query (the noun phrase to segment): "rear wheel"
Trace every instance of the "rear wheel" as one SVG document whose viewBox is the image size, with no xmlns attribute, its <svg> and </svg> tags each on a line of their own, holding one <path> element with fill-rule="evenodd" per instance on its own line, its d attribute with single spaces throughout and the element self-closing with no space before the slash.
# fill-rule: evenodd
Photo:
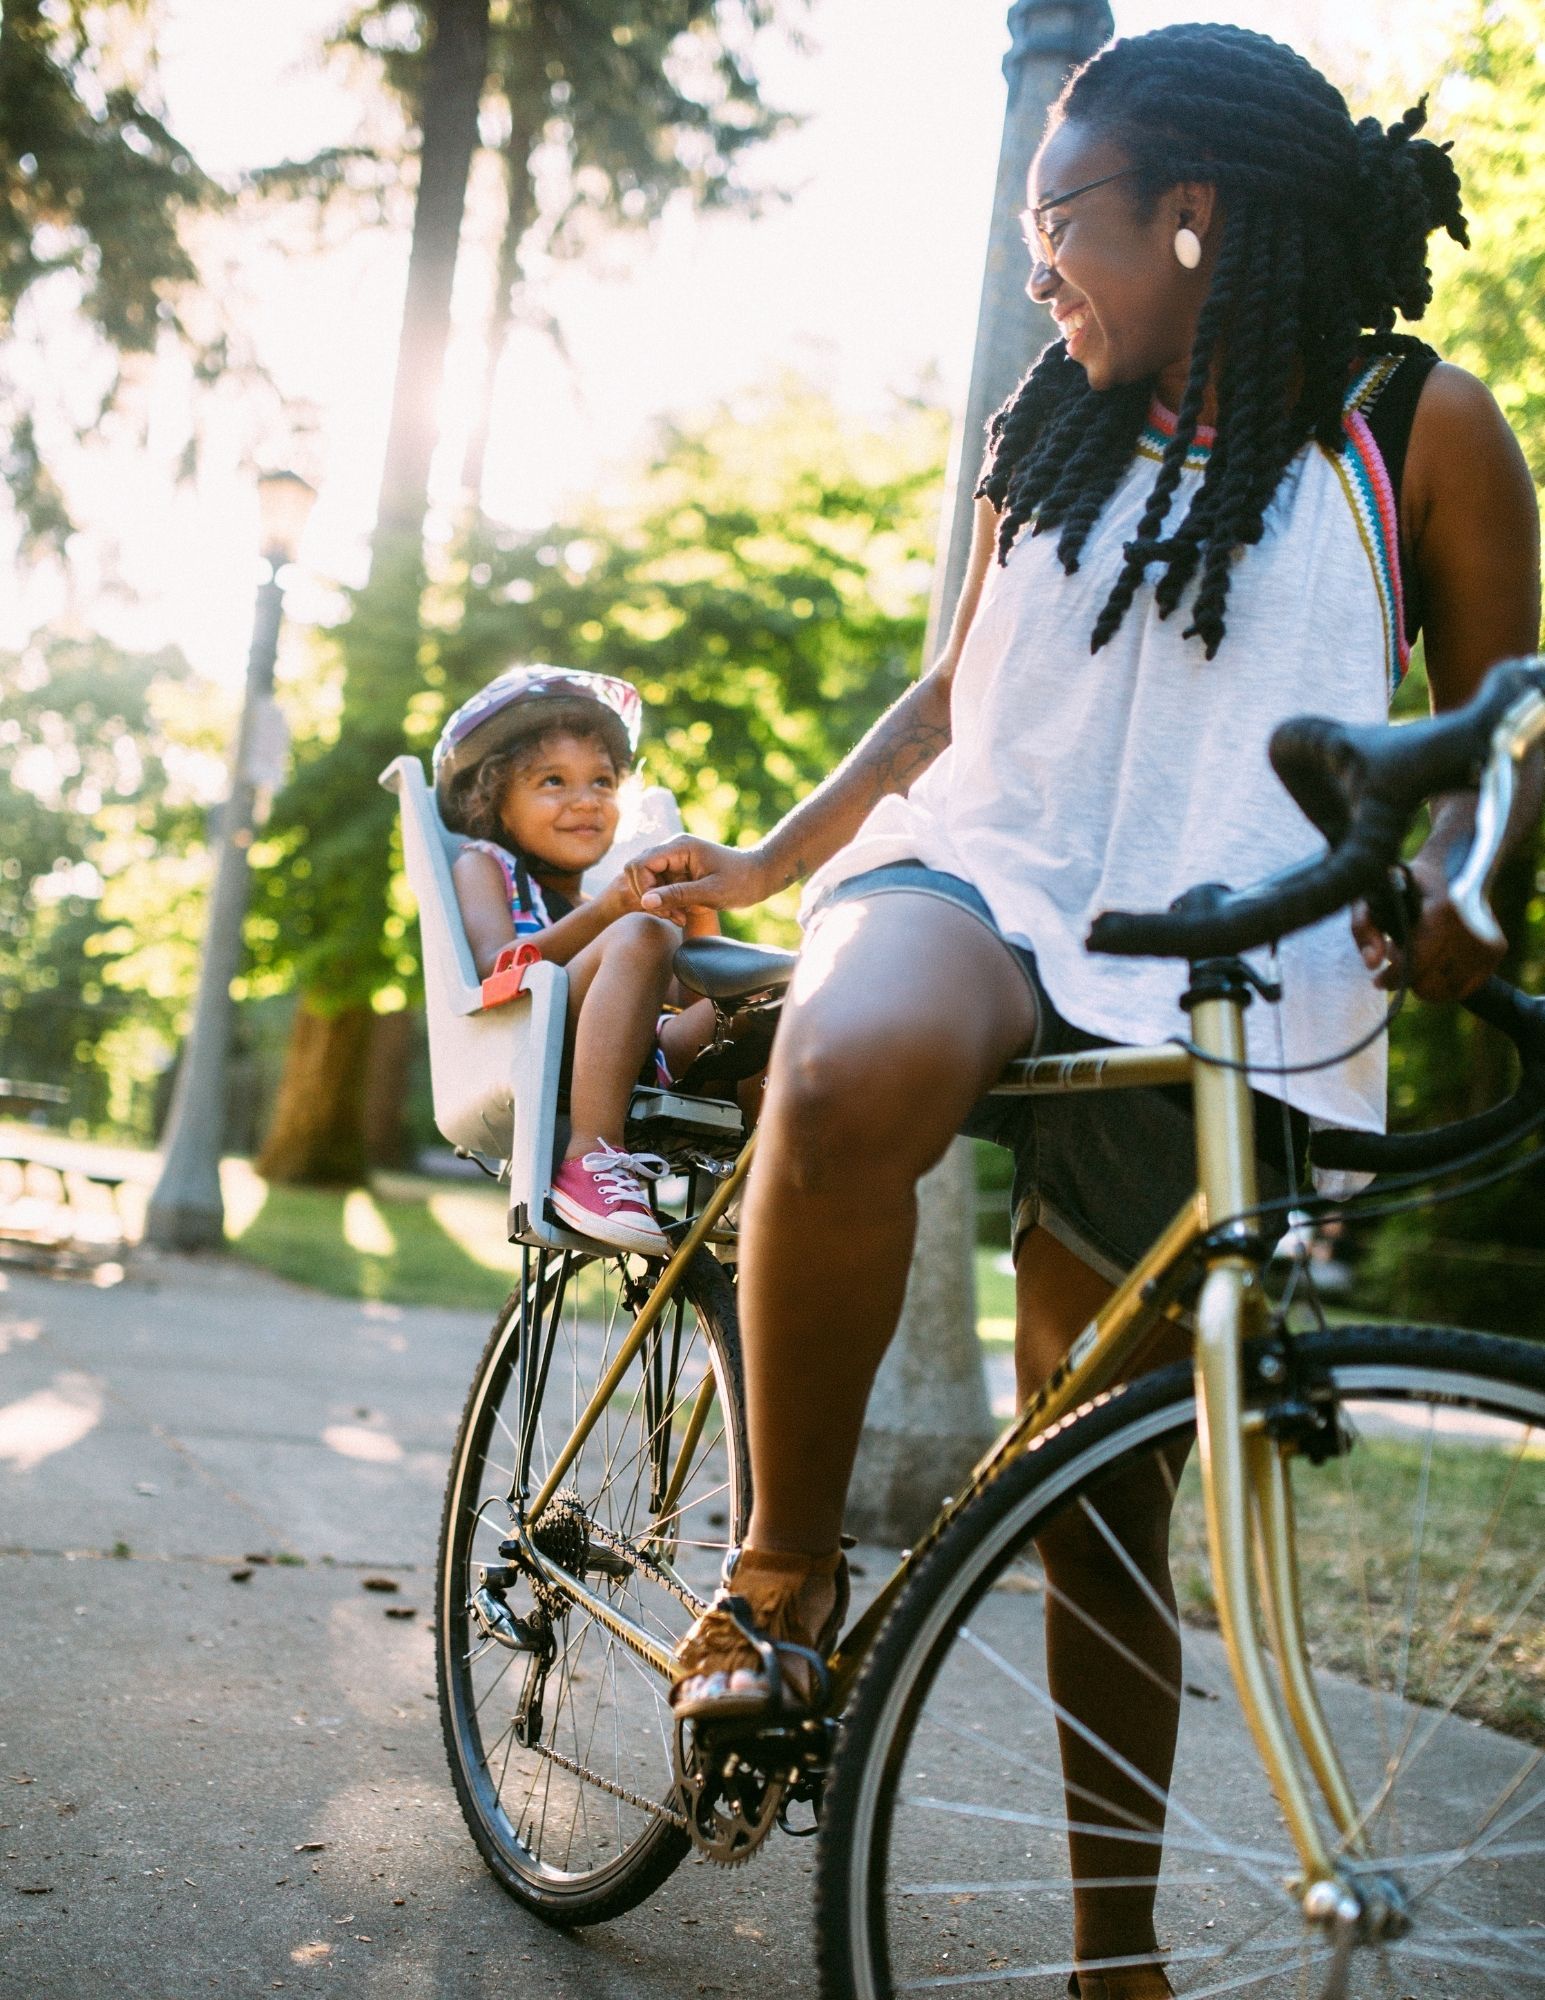
<svg viewBox="0 0 1545 2000">
<path fill-rule="evenodd" d="M 846 1716 L 823 1816 L 818 1885 L 822 1993 L 835 2000 L 962 1988 L 984 1996 L 1061 1993 L 1072 1968 L 1073 1844 L 1087 1895 L 1156 1897 L 1156 1934 L 1175 1993 L 1315 2000 L 1328 1991 L 1367 2000 L 1545 1995 L 1545 1348 L 1444 1329 L 1346 1328 L 1295 1342 L 1296 1380 L 1335 1412 L 1341 1448 L 1315 1462 L 1305 1430 L 1288 1457 L 1313 1674 L 1375 1857 L 1344 1864 L 1354 1881 L 1389 1876 L 1407 1905 L 1405 1934 L 1355 1948 L 1338 1987 L 1330 1938 L 1306 1925 L 1289 1885 L 1298 1864 L 1240 1713 L 1214 1618 L 1201 1515 L 1190 1371 L 1172 1368 L 1101 1401 L 995 1477 L 929 1553 L 875 1645 Z M 1068 1532 L 1117 1550 L 1157 1642 L 1136 1651 L 1110 1628 L 1127 1615 L 1052 1593 L 1039 1549 Z M 1139 1574 L 1110 1523 L 1142 1481 L 1168 1483 L 1173 1597 Z M 1172 1780 L 1157 1787 L 1083 1719 L 1104 1701 L 1106 1714 L 1179 1715 Z M 1086 1681 L 1056 1698 L 1048 1679 L 1044 1627 L 1051 1611 L 1077 1622 Z M 1070 1738 L 1083 1746 L 1082 1787 L 1065 1784 L 1062 1749 Z"/>
<path fill-rule="evenodd" d="M 550 1920 L 575 1925 L 617 1916 L 654 1891 L 688 1851 L 685 1824 L 672 1806 L 671 1720 L 663 1677 L 598 1616 L 512 1564 L 513 1496 L 524 1487 L 534 1499 L 664 1267 L 645 1258 L 529 1253 L 524 1282 L 504 1307 L 479 1365 L 452 1460 L 441 1532 L 437 1658 L 442 1722 L 456 1791 L 476 1843 L 502 1886 Z M 580 1579 L 594 1596 L 669 1650 L 714 1588 L 726 1549 L 739 1540 L 750 1503 L 733 1288 L 717 1261 L 703 1251 L 692 1262 L 665 1313 L 619 1381 L 544 1515 L 529 1525 L 539 1551 Z"/>
</svg>

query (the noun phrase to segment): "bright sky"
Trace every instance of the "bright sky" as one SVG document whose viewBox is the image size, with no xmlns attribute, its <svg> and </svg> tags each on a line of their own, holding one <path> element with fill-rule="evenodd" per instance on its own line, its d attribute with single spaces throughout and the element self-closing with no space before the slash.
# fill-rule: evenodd
<svg viewBox="0 0 1545 2000">
<path fill-rule="evenodd" d="M 1006 0 L 813 0 L 810 55 L 770 50 L 765 67 L 768 98 L 808 114 L 803 128 L 763 151 L 755 173 L 795 197 L 760 221 L 675 214 L 649 239 L 619 240 L 601 267 L 559 269 L 545 300 L 564 330 L 569 363 L 536 331 L 516 336 L 500 381 L 486 492 L 491 513 L 516 525 L 539 525 L 642 444 L 658 415 L 692 410 L 791 368 L 823 380 L 846 407 L 869 413 L 932 370 L 953 408 L 964 400 L 1002 111 Z M 177 642 L 201 672 L 238 678 L 244 659 L 256 533 L 249 464 L 287 454 L 234 395 L 211 413 L 200 484 L 168 503 L 153 464 L 158 427 L 175 428 L 175 385 L 153 404 L 146 453 L 123 445 L 98 452 L 74 494 L 94 529 L 70 593 L 39 581 L 13 601 L 12 627 L 68 612 L 131 643 Z M 316 437 L 289 455 L 321 488 L 291 609 L 299 618 L 326 614 L 328 581 L 358 579 L 378 481 L 406 257 L 403 237 L 364 228 L 324 254 L 259 257 L 227 278 L 247 338 L 288 394 L 315 406 Z M 340 0 L 170 0 L 161 56 L 172 129 L 219 175 L 348 140 L 358 110 L 341 79 L 314 54 Z M 1116 0 L 1117 30 L 1131 33 L 1187 17 L 1229 19 L 1285 37 L 1328 64 L 1347 87 L 1383 79 L 1396 46 L 1415 80 L 1442 50 L 1456 0 L 1248 0 L 1233 7 Z M 457 300 L 462 326 L 448 369 L 442 470 L 453 474 L 478 368 L 477 339 L 492 244 L 469 244 Z M 101 592 L 104 547 L 131 594 Z"/>
</svg>

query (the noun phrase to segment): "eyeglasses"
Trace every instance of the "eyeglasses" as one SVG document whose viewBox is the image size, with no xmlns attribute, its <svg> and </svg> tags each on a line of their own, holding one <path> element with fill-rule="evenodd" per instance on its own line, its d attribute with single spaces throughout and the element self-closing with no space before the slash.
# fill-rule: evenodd
<svg viewBox="0 0 1545 2000">
<path fill-rule="evenodd" d="M 1054 269 L 1057 244 L 1041 219 L 1044 211 L 1062 207 L 1081 195 L 1138 172 L 1137 167 L 1129 167 L 1083 184 L 1022 211 L 1019 219 L 1027 247 L 1048 270 Z"/>
</svg>

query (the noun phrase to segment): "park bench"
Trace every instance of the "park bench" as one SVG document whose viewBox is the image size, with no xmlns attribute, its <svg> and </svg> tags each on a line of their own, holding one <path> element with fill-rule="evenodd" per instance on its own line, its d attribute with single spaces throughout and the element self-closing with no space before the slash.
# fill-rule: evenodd
<svg viewBox="0 0 1545 2000">
<path fill-rule="evenodd" d="M 120 1199 L 126 1177 L 91 1164 L 60 1158 L 55 1147 L 17 1135 L 0 1136 L 0 1261 L 59 1271 L 92 1270 L 122 1257 L 130 1232 Z M 0 1078 L 0 1115 L 24 1116 L 68 1103 L 68 1092 L 60 1087 Z"/>
</svg>

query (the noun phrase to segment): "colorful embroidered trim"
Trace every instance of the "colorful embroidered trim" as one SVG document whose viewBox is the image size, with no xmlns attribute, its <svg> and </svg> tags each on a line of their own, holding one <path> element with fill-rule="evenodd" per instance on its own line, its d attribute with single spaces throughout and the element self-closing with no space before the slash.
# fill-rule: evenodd
<svg viewBox="0 0 1545 2000">
<path fill-rule="evenodd" d="M 1177 416 L 1155 400 L 1151 407 L 1148 419 L 1136 446 L 1137 455 L 1156 462 L 1162 460 L 1165 449 L 1176 430 Z M 1216 433 L 1212 427 L 1198 426 L 1195 437 L 1187 452 L 1184 469 L 1193 472 L 1205 469 Z"/>
<path fill-rule="evenodd" d="M 1373 577 L 1385 628 L 1388 683 L 1392 695 L 1399 687 L 1410 664 L 1399 557 L 1398 513 L 1387 470 L 1364 414 L 1400 363 L 1399 356 L 1382 356 L 1373 361 L 1354 385 L 1344 409 L 1343 424 L 1349 444 L 1341 455 L 1328 454 L 1348 500 Z"/>
</svg>

